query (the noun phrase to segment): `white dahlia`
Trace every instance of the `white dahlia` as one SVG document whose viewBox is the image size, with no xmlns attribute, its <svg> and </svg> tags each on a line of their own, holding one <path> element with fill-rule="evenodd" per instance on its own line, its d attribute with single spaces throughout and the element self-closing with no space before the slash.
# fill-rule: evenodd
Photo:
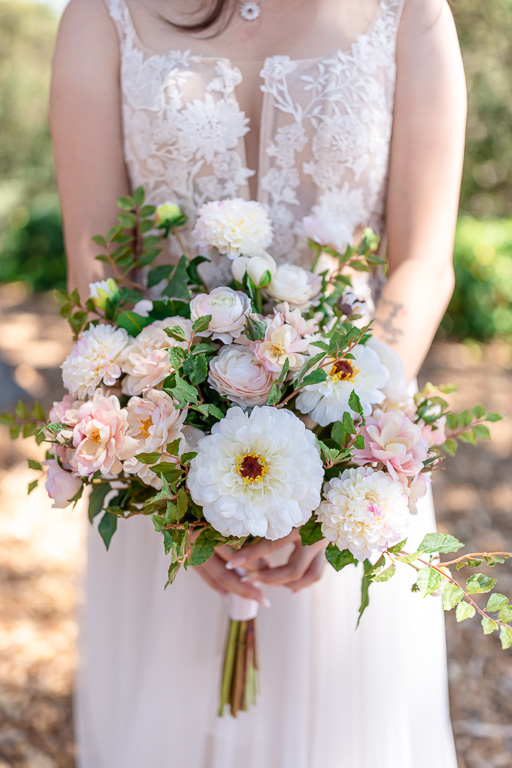
<svg viewBox="0 0 512 768">
<path fill-rule="evenodd" d="M 153 322 L 144 328 L 141 332 L 125 349 L 120 361 L 123 371 L 128 374 L 123 381 L 122 388 L 123 393 L 130 395 L 138 395 L 146 389 L 156 387 L 173 371 L 168 352 L 168 347 L 179 346 L 186 348 L 188 342 L 181 342 L 173 339 L 166 334 L 165 328 L 178 326 L 183 330 L 185 338 L 189 341 L 192 336 L 192 325 L 191 320 L 176 316 Z"/>
<path fill-rule="evenodd" d="M 270 219 L 260 203 L 236 198 L 228 200 L 208 202 L 201 207 L 192 234 L 201 253 L 206 256 L 214 247 L 220 253 L 234 259 L 241 255 L 252 257 L 261 254 L 272 241 L 273 233 Z"/>
<path fill-rule="evenodd" d="M 122 372 L 119 362 L 121 354 L 128 343 L 129 337 L 125 329 L 118 329 L 108 324 L 100 324 L 91 327 L 83 333 L 64 362 L 61 366 L 63 382 L 66 389 L 75 397 L 83 399 L 88 395 L 92 396 L 99 385 L 103 383 L 108 387 L 115 385 Z"/>
<path fill-rule="evenodd" d="M 338 477 L 324 484 L 323 493 L 325 497 L 316 512 L 324 537 L 335 544 L 341 550 L 348 549 L 357 560 L 369 559 L 375 551 L 381 552 L 394 545 L 402 539 L 410 519 L 408 500 L 401 483 L 392 479 L 389 474 L 369 468 L 360 467 L 356 469 L 347 469 Z"/>
<path fill-rule="evenodd" d="M 326 367 L 327 377 L 325 381 L 309 385 L 303 388 L 297 398 L 296 404 L 299 412 L 310 415 L 312 419 L 322 426 L 326 426 L 338 420 L 342 420 L 344 412 L 351 412 L 349 405 L 350 394 L 354 389 L 360 400 L 365 416 L 371 414 L 372 406 L 383 402 L 385 398 L 383 390 L 389 379 L 389 372 L 382 364 L 376 352 L 364 345 L 358 345 L 352 351 L 354 359 L 333 360 L 332 365 Z"/>
<path fill-rule="evenodd" d="M 214 425 L 211 434 L 199 440 L 197 456 L 191 461 L 188 479 L 189 490 L 194 501 L 203 507 L 204 516 L 222 535 L 239 537 L 251 534 L 274 540 L 286 536 L 292 529 L 305 523 L 319 503 L 323 474 L 323 467 L 314 436 L 291 411 L 264 406 L 254 408 L 249 416 L 237 406 L 230 409 L 224 419 Z"/>
</svg>

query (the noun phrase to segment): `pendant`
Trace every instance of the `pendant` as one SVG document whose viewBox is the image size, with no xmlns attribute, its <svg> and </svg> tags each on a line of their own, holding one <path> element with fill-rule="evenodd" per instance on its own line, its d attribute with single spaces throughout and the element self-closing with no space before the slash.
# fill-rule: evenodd
<svg viewBox="0 0 512 768">
<path fill-rule="evenodd" d="M 247 1 L 242 3 L 240 10 L 240 14 L 243 19 L 247 21 L 253 21 L 260 17 L 261 9 L 257 2 Z"/>
</svg>

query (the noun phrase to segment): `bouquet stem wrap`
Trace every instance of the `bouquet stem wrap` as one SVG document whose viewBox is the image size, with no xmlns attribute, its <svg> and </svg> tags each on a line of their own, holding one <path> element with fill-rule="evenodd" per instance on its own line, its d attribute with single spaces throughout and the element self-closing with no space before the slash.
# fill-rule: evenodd
<svg viewBox="0 0 512 768">
<path fill-rule="evenodd" d="M 258 603 L 254 600 L 244 598 L 237 594 L 229 593 L 229 612 L 230 620 L 224 657 L 220 699 L 219 716 L 223 715 L 226 704 L 230 705 L 231 716 L 236 717 L 239 711 L 246 711 L 256 704 L 258 692 L 258 661 L 256 635 L 256 618 L 258 610 Z M 235 569 L 240 576 L 245 574 L 244 569 Z"/>
</svg>

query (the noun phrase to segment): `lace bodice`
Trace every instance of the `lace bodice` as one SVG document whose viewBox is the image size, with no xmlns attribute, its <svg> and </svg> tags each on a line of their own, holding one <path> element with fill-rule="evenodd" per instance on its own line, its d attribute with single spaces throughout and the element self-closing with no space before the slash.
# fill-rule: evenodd
<svg viewBox="0 0 512 768">
<path fill-rule="evenodd" d="M 257 199 L 266 206 L 274 225 L 275 238 L 272 250 L 274 257 L 306 265 L 311 255 L 301 228 L 302 216 L 325 212 L 339 216 L 352 232 L 369 224 L 378 234 L 383 232 L 386 188 L 394 95 L 396 38 L 403 0 L 382 0 L 367 32 L 359 35 L 348 50 L 340 50 L 327 57 L 295 60 L 280 54 L 265 59 L 260 72 L 260 85 L 263 95 L 260 132 Z M 228 59 L 197 55 L 185 50 L 171 50 L 163 54 L 151 53 L 141 44 L 125 0 L 106 0 L 120 38 L 122 104 L 125 158 L 132 186 L 144 185 L 149 202 L 156 205 L 168 200 L 176 201 L 186 213 L 190 222 L 184 239 L 188 239 L 198 207 L 206 201 L 237 196 L 250 199 L 248 178 L 255 172 L 247 167 L 244 136 L 251 129 L 236 97 L 242 82 L 241 70 Z"/>
</svg>

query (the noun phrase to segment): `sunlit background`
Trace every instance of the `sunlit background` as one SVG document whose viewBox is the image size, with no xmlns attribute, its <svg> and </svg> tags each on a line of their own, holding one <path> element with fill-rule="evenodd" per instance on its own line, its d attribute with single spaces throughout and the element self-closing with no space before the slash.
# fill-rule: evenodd
<svg viewBox="0 0 512 768">
<path fill-rule="evenodd" d="M 505 0 L 455 0 L 451 4 L 456 17 L 469 87 L 469 116 L 465 167 L 455 251 L 456 291 L 421 377 L 462 386 L 452 401 L 456 408 L 480 401 L 509 417 L 493 427 L 494 442 L 476 449 L 465 445 L 456 460 L 438 475 L 434 488 L 440 526 L 474 547 L 497 550 L 512 549 L 512 386 L 512 2 Z M 0 0 L 0 412 L 12 408 L 19 398 L 28 403 L 37 398 L 47 406 L 62 393 L 58 367 L 69 349 L 68 331 L 50 291 L 65 284 L 65 264 L 47 118 L 47 105 L 50 65 L 59 15 L 67 1 Z M 79 594 L 77 575 L 83 559 L 83 521 L 78 510 L 52 510 L 41 489 L 25 497 L 26 486 L 36 475 L 27 466 L 26 457 L 41 455 L 31 440 L 10 444 L 6 427 L 0 430 L 0 768 L 72 768 L 74 762 L 71 695 L 75 662 L 75 607 Z M 497 637 L 484 637 L 476 619 L 457 626 L 451 614 L 448 618 L 451 701 L 460 768 L 510 768 L 512 761 L 512 652 L 502 653 Z M 511 565 L 501 573 L 500 590 L 512 595 Z"/>
</svg>

